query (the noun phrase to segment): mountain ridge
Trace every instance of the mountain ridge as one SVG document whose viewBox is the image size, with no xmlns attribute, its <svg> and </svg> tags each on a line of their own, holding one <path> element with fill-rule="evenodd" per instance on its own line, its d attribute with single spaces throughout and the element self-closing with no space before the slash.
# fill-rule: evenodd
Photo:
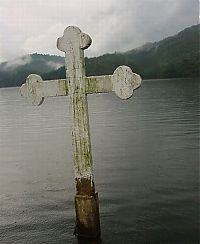
<svg viewBox="0 0 200 244">
<path fill-rule="evenodd" d="M 124 52 L 108 53 L 97 57 L 85 58 L 86 66 L 86 76 L 112 74 L 116 67 L 120 65 L 127 65 L 131 67 L 133 71 L 140 74 L 145 79 L 189 77 L 195 77 L 199 76 L 199 30 L 200 24 L 186 28 L 175 35 L 156 42 L 149 42 L 137 48 Z M 42 76 L 43 79 L 65 78 L 64 58 L 60 56 L 34 53 L 34 54 L 27 55 L 8 62 L 4 62 L 0 64 L 0 87 L 19 86 L 24 82 L 27 76 L 31 73 L 36 73 Z"/>
</svg>

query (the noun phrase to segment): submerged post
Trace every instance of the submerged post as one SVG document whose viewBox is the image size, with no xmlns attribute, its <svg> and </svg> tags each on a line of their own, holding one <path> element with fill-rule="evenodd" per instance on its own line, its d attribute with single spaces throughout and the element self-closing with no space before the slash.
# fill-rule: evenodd
<svg viewBox="0 0 200 244">
<path fill-rule="evenodd" d="M 78 27 L 70 26 L 64 30 L 64 35 L 57 40 L 57 48 L 65 53 L 66 79 L 43 81 L 41 77 L 33 74 L 28 76 L 24 85 L 20 88 L 21 94 L 29 99 L 33 105 L 39 105 L 43 102 L 44 97 L 53 96 L 70 96 L 70 108 L 72 120 L 72 134 L 73 148 L 74 166 L 76 190 L 75 201 L 76 222 L 75 231 L 75 235 L 81 238 L 85 238 L 100 239 L 100 225 L 99 208 L 98 195 L 95 190 L 93 172 L 93 167 L 90 136 L 89 129 L 89 121 L 87 99 L 87 94 L 98 93 L 105 93 L 114 91 L 119 98 L 126 99 L 132 96 L 134 90 L 140 86 L 141 82 L 141 77 L 133 72 L 128 66 L 119 66 L 112 75 L 85 77 L 85 71 L 84 50 L 90 46 L 92 41 L 88 34 L 84 34 Z"/>
</svg>

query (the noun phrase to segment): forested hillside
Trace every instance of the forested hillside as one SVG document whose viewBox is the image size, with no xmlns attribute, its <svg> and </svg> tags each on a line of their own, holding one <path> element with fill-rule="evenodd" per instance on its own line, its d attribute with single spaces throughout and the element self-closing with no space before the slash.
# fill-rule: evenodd
<svg viewBox="0 0 200 244">
<path fill-rule="evenodd" d="M 106 54 L 98 57 L 88 58 L 85 59 L 86 63 L 86 72 L 87 76 L 94 75 L 112 74 L 116 67 L 120 65 L 127 65 L 131 67 L 133 71 L 139 73 L 144 79 L 157 78 L 196 77 L 199 75 L 199 25 L 195 25 L 182 31 L 176 35 L 154 43 L 148 43 L 141 47 L 122 53 L 116 52 L 112 54 Z M 38 54 L 32 54 L 14 60 L 9 62 L 0 63 L 0 87 L 19 86 L 24 82 L 27 76 L 31 73 L 36 73 L 40 75 L 45 79 L 63 78 L 65 77 L 64 62 L 64 57 Z"/>
<path fill-rule="evenodd" d="M 45 74 L 56 70 L 60 67 L 64 65 L 64 58 L 62 57 L 49 55 L 35 54 L 37 53 L 29 55 L 28 55 L 6 62 L 0 64 L 0 87 L 6 87 L 19 86 L 24 82 L 26 78 L 29 74 L 34 73 L 39 74 L 43 76 Z"/>
<path fill-rule="evenodd" d="M 127 65 L 131 67 L 133 71 L 139 73 L 144 79 L 157 78 L 196 77 L 198 76 L 199 72 L 199 24 L 186 29 L 174 36 L 165 39 L 161 41 L 153 43 L 148 43 L 141 47 L 124 53 L 120 53 L 106 54 L 98 57 L 90 58 L 86 58 L 86 72 L 88 76 L 95 75 L 112 74 L 116 67 L 120 65 Z M 45 75 L 45 78 L 53 78 L 60 77 L 64 78 L 65 74 L 64 67 L 62 67 L 55 72 L 52 72 Z"/>
</svg>

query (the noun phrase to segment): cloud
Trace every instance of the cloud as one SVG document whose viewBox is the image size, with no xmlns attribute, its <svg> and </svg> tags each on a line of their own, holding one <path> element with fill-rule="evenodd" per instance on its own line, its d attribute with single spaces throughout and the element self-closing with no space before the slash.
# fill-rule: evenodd
<svg viewBox="0 0 200 244">
<path fill-rule="evenodd" d="M 65 64 L 63 63 L 51 61 L 47 61 L 46 64 L 48 66 L 55 70 L 56 70 L 63 66 Z"/>
<path fill-rule="evenodd" d="M 47 29 L 44 32 L 39 35 L 35 35 L 28 38 L 27 38 L 22 47 L 23 50 L 28 53 L 36 53 L 34 52 L 41 53 L 48 53 L 51 49 L 51 54 L 61 55 L 62 53 L 57 49 L 56 45 L 57 37 L 59 37 L 63 31 L 65 27 L 63 24 L 56 24 L 51 26 Z"/>
<path fill-rule="evenodd" d="M 123 4 L 116 4 L 113 2 L 112 12 L 107 13 L 99 16 L 98 27 L 98 31 L 94 35 L 96 43 L 96 52 L 104 52 L 123 51 L 137 47 L 144 43 L 157 41 L 171 35 L 173 35 L 184 28 L 198 23 L 198 1 L 194 0 L 139 0 L 141 1 L 133 0 L 123 0 Z"/>
<path fill-rule="evenodd" d="M 3 67 L 3 70 L 12 70 L 17 68 L 17 67 L 25 65 L 31 62 L 31 58 L 32 59 L 30 55 L 27 55 L 25 56 L 11 60 L 11 61 L 5 63 Z"/>
<path fill-rule="evenodd" d="M 198 0 L 107 0 L 45 0 L 1 0 L 0 11 L 1 18 L 0 27 L 0 61 L 35 52 L 64 55 L 56 49 L 56 39 L 61 36 L 66 26 L 70 25 L 74 25 L 78 26 L 92 37 L 93 41 L 92 46 L 86 51 L 87 55 L 92 56 L 102 54 L 107 52 L 124 51 L 137 47 L 147 42 L 157 41 L 175 33 L 187 27 L 198 23 L 199 19 L 199 4 Z"/>
</svg>

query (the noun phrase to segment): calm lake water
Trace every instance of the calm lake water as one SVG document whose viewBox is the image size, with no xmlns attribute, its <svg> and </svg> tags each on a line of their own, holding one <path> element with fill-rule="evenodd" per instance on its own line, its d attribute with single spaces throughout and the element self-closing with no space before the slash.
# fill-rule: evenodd
<svg viewBox="0 0 200 244">
<path fill-rule="evenodd" d="M 198 223 L 198 155 L 199 151 L 198 88 L 198 80 L 190 79 L 172 79 L 170 80 L 159 80 L 143 81 L 142 87 L 136 91 L 131 99 L 122 101 L 113 94 L 88 95 L 88 97 L 96 189 L 99 193 L 102 235 L 103 244 L 126 244 L 143 243 L 147 244 L 166 243 L 195 244 L 199 242 Z M 5 244 L 77 243 L 73 235 L 74 225 L 74 184 L 71 139 L 71 123 L 69 113 L 69 102 L 67 97 L 49 98 L 39 107 L 32 107 L 25 98 L 20 97 L 18 88 L 0 89 L 0 243 Z"/>
</svg>

